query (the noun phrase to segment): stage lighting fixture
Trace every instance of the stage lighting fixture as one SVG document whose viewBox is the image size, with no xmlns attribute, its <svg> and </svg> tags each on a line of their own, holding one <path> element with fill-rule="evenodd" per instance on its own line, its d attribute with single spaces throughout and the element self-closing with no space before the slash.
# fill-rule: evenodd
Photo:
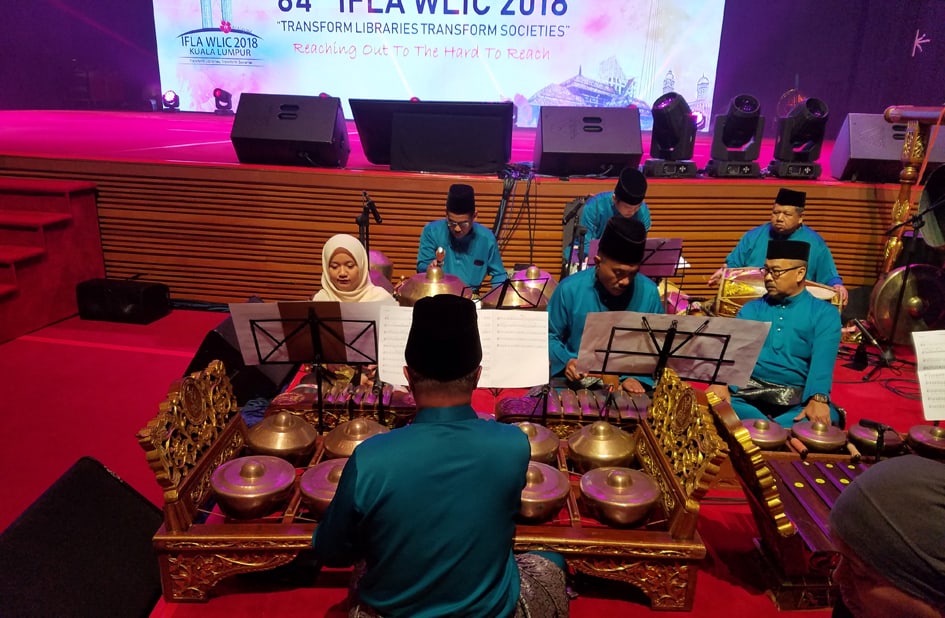
<svg viewBox="0 0 945 618">
<path fill-rule="evenodd" d="M 740 94 L 731 100 L 727 113 L 716 117 L 711 152 L 711 158 L 706 165 L 706 174 L 715 177 L 761 177 L 760 167 L 756 161 L 759 155 L 765 119 L 760 114 L 760 104 L 756 98 L 750 95 Z"/>
<path fill-rule="evenodd" d="M 674 92 L 669 92 L 659 97 L 654 103 L 651 110 L 653 119 L 651 138 L 650 158 L 644 162 L 644 174 L 649 177 L 666 178 L 694 178 L 697 174 L 697 167 L 692 159 L 696 132 L 696 121 L 688 104 L 682 96 Z"/>
<path fill-rule="evenodd" d="M 178 94 L 172 90 L 166 90 L 162 96 L 163 111 L 178 111 L 179 109 L 180 102 Z"/>
<path fill-rule="evenodd" d="M 707 123 L 707 116 L 703 112 L 699 111 L 694 111 L 692 114 L 696 127 L 697 131 L 705 128 Z"/>
<path fill-rule="evenodd" d="M 768 167 L 769 174 L 784 178 L 815 179 L 821 175 L 821 166 L 816 162 L 820 155 L 828 114 L 828 107 L 821 99 L 809 98 L 798 103 L 787 116 L 779 118 L 773 160 Z"/>
<path fill-rule="evenodd" d="M 215 114 L 228 115 L 235 113 L 232 107 L 232 96 L 230 92 L 226 91 L 218 87 L 213 90 L 215 106 Z"/>
</svg>

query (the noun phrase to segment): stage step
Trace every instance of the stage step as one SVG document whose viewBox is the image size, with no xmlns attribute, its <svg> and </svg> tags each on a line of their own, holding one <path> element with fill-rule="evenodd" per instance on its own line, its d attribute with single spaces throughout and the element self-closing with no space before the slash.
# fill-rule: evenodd
<svg viewBox="0 0 945 618">
<path fill-rule="evenodd" d="M 75 314 L 77 310 L 75 287 L 80 281 L 104 276 L 102 250 L 98 227 L 95 187 L 92 183 L 40 179 L 0 178 L 0 342 L 7 341 Z"/>
<path fill-rule="evenodd" d="M 0 245 L 0 265 L 7 265 L 15 267 L 19 264 L 25 262 L 42 257 L 46 252 L 44 248 L 18 245 Z"/>
</svg>

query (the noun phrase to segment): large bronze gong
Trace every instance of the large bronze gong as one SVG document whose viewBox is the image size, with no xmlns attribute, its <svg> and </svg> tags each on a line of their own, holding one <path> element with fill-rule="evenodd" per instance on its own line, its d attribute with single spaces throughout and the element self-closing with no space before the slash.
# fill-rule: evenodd
<svg viewBox="0 0 945 618">
<path fill-rule="evenodd" d="M 926 264 L 914 264 L 909 267 L 900 267 L 880 277 L 872 291 L 870 301 L 870 311 L 874 325 L 884 338 L 898 344 L 911 344 L 911 333 L 917 331 L 935 330 L 945 327 L 945 275 L 941 269 Z"/>
</svg>

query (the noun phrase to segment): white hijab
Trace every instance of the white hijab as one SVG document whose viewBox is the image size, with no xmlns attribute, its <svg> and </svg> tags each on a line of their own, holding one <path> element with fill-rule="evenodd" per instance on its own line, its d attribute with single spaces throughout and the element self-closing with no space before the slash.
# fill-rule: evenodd
<svg viewBox="0 0 945 618">
<path fill-rule="evenodd" d="M 353 302 L 364 302 L 388 300 L 394 300 L 387 290 L 373 284 L 370 279 L 368 259 L 367 253 L 358 239 L 346 234 L 339 234 L 330 238 L 323 247 L 322 254 L 322 273 L 321 277 L 322 289 L 311 298 L 315 301 Z M 329 275 L 329 264 L 333 256 L 339 250 L 344 250 L 354 258 L 359 270 L 359 277 L 356 288 L 351 291 L 341 291 L 333 283 Z"/>
</svg>

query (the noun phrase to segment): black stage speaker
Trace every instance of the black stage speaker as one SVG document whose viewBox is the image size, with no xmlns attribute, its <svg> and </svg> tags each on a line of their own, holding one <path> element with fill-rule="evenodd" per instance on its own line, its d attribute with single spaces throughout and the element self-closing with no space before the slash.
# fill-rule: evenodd
<svg viewBox="0 0 945 618">
<path fill-rule="evenodd" d="M 160 596 L 161 584 L 157 559 L 153 551 L 152 539 L 163 520 L 162 511 L 93 458 L 83 457 L 76 462 L 0 535 L 0 616 L 35 617 L 60 616 L 80 617 L 123 616 L 148 616 Z"/>
<path fill-rule="evenodd" d="M 333 97 L 242 93 L 231 132 L 231 139 L 239 161 L 243 163 L 327 167 L 345 167 L 349 156 L 350 145 L 340 99 Z"/>
<path fill-rule="evenodd" d="M 582 175 L 616 176 L 625 166 L 638 167 L 643 151 L 638 108 L 540 107 L 533 161 L 537 173 L 557 176 Z"/>
<path fill-rule="evenodd" d="M 907 128 L 906 123 L 888 123 L 882 114 L 850 113 L 845 119 L 834 144 L 830 160 L 831 173 L 834 178 L 841 180 L 850 180 L 877 183 L 898 183 L 902 167 L 901 156 Z M 945 160 L 945 139 L 938 139 L 933 147 L 926 171 L 927 175 L 938 168 Z"/>
<path fill-rule="evenodd" d="M 75 290 L 80 319 L 144 324 L 148 324 L 168 314 L 171 309 L 171 305 L 168 286 L 161 283 L 115 279 L 92 279 L 78 283 Z"/>
<path fill-rule="evenodd" d="M 291 364 L 273 364 L 245 365 L 232 318 L 227 318 L 207 334 L 193 358 L 184 375 L 203 370 L 212 360 L 219 360 L 223 363 L 232 386 L 234 395 L 241 406 L 251 399 L 258 398 L 270 399 L 279 393 L 296 367 Z M 251 298 L 249 302 L 262 302 Z"/>
</svg>

